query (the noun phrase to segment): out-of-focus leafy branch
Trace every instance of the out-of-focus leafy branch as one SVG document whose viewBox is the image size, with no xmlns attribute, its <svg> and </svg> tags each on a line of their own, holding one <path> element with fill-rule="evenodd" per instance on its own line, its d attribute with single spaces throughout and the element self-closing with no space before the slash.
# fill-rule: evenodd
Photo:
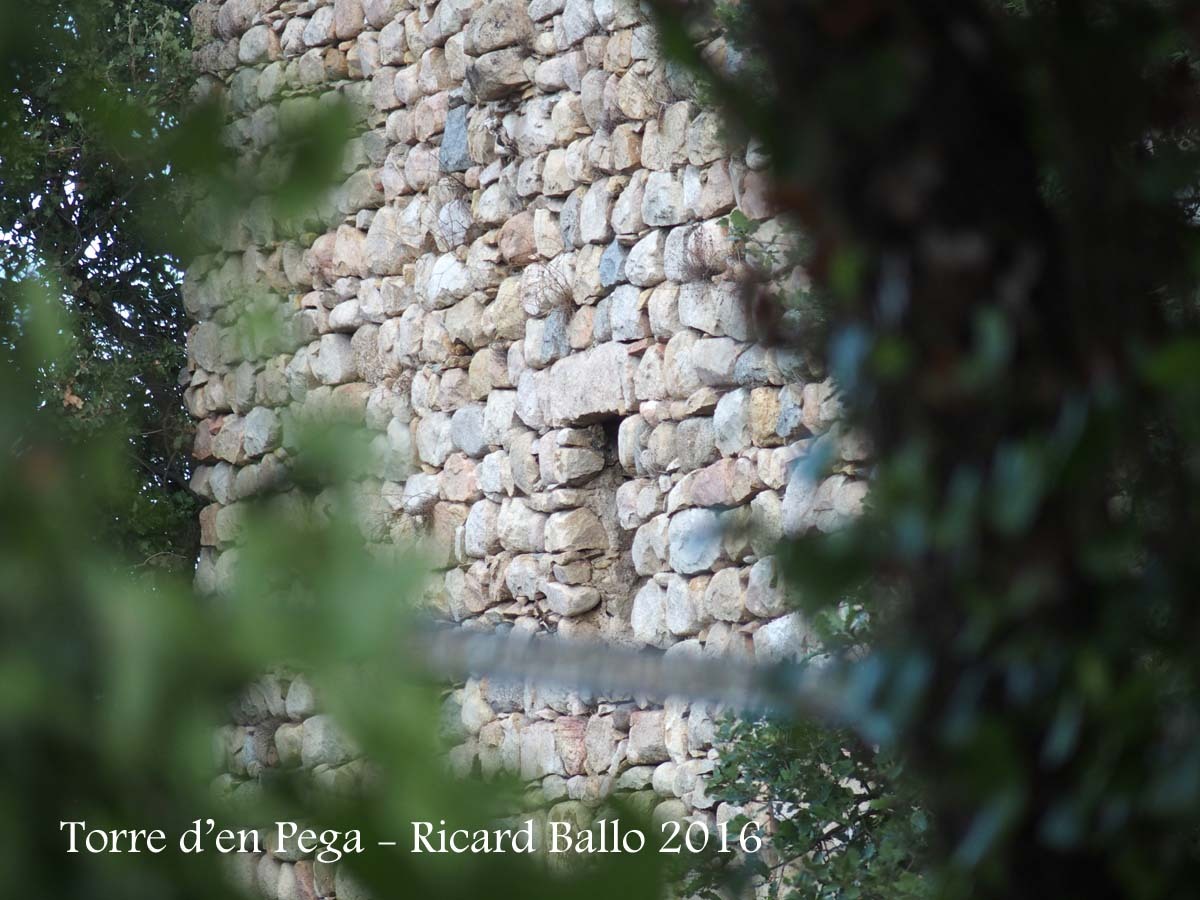
<svg viewBox="0 0 1200 900">
<path fill-rule="evenodd" d="M 829 302 L 828 364 L 840 384 L 850 423 L 863 430 L 878 454 L 868 514 L 844 533 L 798 540 L 788 550 L 790 577 L 811 612 L 859 591 L 889 618 L 857 665 L 860 704 L 852 711 L 920 777 L 940 889 L 953 896 L 1173 897 L 1188 894 L 1197 876 L 1195 837 L 1200 821 L 1200 732 L 1194 712 L 1200 683 L 1193 646 L 1200 618 L 1194 595 L 1197 494 L 1197 227 L 1193 208 L 1198 171 L 1195 11 L 1185 3 L 997 3 L 757 0 L 739 5 L 739 25 L 763 74 L 751 84 L 713 72 L 709 88 L 765 147 L 774 163 L 777 198 L 813 244 L 808 273 Z M 692 10 L 660 2 L 665 48 L 703 69 L 690 37 Z"/>
<path fill-rule="evenodd" d="M 437 736 L 441 690 L 414 677 L 402 653 L 407 622 L 424 589 L 418 564 L 370 555 L 327 476 L 348 474 L 307 454 L 311 490 L 322 490 L 321 515 L 299 487 L 242 523 L 237 573 L 220 596 L 197 596 L 190 587 L 190 546 L 167 523 L 156 525 L 150 546 L 131 540 L 159 514 L 192 524 L 189 504 L 167 510 L 145 484 L 128 486 L 134 452 L 164 492 L 186 480 L 186 433 L 169 428 L 184 330 L 176 260 L 245 211 L 248 196 L 260 196 L 302 230 L 338 173 L 346 134 L 344 110 L 323 110 L 259 172 L 243 173 L 220 143 L 223 110 L 218 102 L 185 109 L 185 23 L 170 4 L 4 2 L 0 15 L 4 215 L 0 387 L 0 524 L 0 760 L 5 776 L 0 798 L 0 862 L 8 882 L 28 898 L 236 896 L 224 873 L 242 862 L 207 854 L 70 855 L 59 822 L 85 820 L 92 829 L 161 828 L 174 839 L 194 819 L 212 817 L 231 827 L 260 826 L 276 819 L 362 830 L 371 846 L 348 864 L 372 896 L 651 897 L 659 888 L 656 853 L 596 864 L 570 883 L 548 873 L 543 860 L 510 856 L 412 857 L 403 845 L 415 818 L 480 828 L 499 811 L 512 811 L 512 785 L 485 786 L 451 778 Z M 284 665 L 306 673 L 373 764 L 361 790 L 331 794 L 286 771 L 267 773 L 229 805 L 211 792 L 213 734 L 247 683 Z M 248 342 L 287 340 L 247 315 Z M 183 566 L 155 566 L 164 551 L 186 557 Z M 393 851 L 373 845 L 384 838 L 401 842 Z"/>
<path fill-rule="evenodd" d="M 108 474 L 122 486 L 111 498 L 108 537 L 117 537 L 130 562 L 188 570 L 197 547 L 196 505 L 189 490 L 191 428 L 177 382 L 187 325 L 179 290 L 178 248 L 163 240 L 169 233 L 146 225 L 183 200 L 163 149 L 165 135 L 178 125 L 191 82 L 186 3 L 158 0 L 150 4 L 100 0 L 85 5 L 65 2 L 5 3 L 0 11 L 5 23 L 0 52 L 5 89 L 0 104 L 3 139 L 0 202 L 0 292 L 6 327 L 19 334 L 25 284 L 57 293 L 70 315 L 71 349 L 52 366 L 38 371 L 39 403 L 64 431 L 64 440 L 87 442 L 117 424 L 127 433 L 123 465 Z M 8 365 L 15 350 L 8 343 L 3 349 Z"/>
</svg>

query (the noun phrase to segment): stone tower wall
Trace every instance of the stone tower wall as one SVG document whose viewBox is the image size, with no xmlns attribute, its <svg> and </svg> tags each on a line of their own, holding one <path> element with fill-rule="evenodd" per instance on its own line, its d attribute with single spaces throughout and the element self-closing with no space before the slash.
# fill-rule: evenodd
<svg viewBox="0 0 1200 900">
<path fill-rule="evenodd" d="M 297 2 L 202 2 L 193 11 L 201 92 L 223 91 L 230 108 L 229 140 L 246 161 L 268 153 L 282 123 L 323 97 L 345 96 L 365 111 L 365 129 L 346 152 L 346 182 L 326 202 L 319 233 L 284 233 L 255 200 L 243 222 L 188 271 L 185 298 L 198 323 L 191 333 L 188 406 L 198 420 L 196 489 L 208 499 L 197 582 L 218 589 L 234 562 L 238 503 L 263 491 L 286 491 L 288 417 L 298 409 L 326 409 L 357 418 L 375 433 L 376 477 L 361 484 L 363 537 L 381 544 L 430 537 L 440 568 L 432 602 L 440 615 L 465 627 L 547 633 L 706 654 L 773 658 L 805 652 L 809 635 L 800 616 L 786 611 L 769 548 L 782 534 L 834 526 L 861 506 L 865 483 L 854 476 L 862 453 L 843 441 L 841 472 L 815 485 L 789 478 L 790 463 L 833 421 L 838 405 L 827 382 L 813 380 L 799 353 L 760 343 L 730 267 L 738 260 L 721 219 L 736 208 L 758 226 L 756 241 L 785 240 L 788 231 L 773 218 L 760 154 L 727 148 L 719 115 L 699 105 L 690 80 L 662 59 L 645 12 L 629 0 L 349 0 Z M 555 801 L 591 803 L 612 791 L 645 791 L 661 815 L 725 817 L 703 788 L 715 756 L 713 710 L 680 702 L 649 709 L 628 698 L 589 698 L 563 691 L 493 685 L 485 681 L 467 683 L 450 701 L 461 728 L 451 762 L 463 770 L 515 769 Z M 253 779 L 264 765 L 299 763 L 330 779 L 355 774 L 353 753 L 316 709 L 304 680 L 266 679 L 226 738 L 231 784 Z M 236 327 L 256 302 L 296 311 L 296 347 L 257 346 Z M 736 56 L 716 32 L 704 42 L 714 65 L 735 65 Z"/>
</svg>

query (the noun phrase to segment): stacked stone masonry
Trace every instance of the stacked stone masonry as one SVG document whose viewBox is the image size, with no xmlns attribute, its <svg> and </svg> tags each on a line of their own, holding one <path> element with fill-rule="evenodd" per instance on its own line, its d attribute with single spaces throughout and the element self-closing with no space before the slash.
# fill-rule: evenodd
<svg viewBox="0 0 1200 900">
<path fill-rule="evenodd" d="M 861 508 L 863 447 L 841 439 L 837 473 L 816 483 L 788 474 L 837 417 L 838 403 L 829 382 L 815 378 L 799 352 L 760 341 L 733 270 L 738 259 L 722 221 L 735 208 L 758 225 L 755 240 L 787 242 L 788 228 L 773 217 L 761 153 L 728 148 L 719 116 L 698 105 L 690 78 L 662 58 L 645 11 L 629 0 L 338 0 L 332 2 L 204 1 L 193 9 L 200 94 L 221 93 L 230 108 L 229 141 L 244 161 L 266 158 L 282 126 L 331 98 L 348 98 L 361 113 L 365 128 L 346 151 L 345 182 L 323 205 L 319 230 L 278 228 L 261 201 L 186 273 L 185 300 L 197 323 L 190 335 L 189 409 L 199 421 L 194 488 L 207 499 L 197 583 L 218 590 L 233 570 L 241 506 L 251 496 L 288 493 L 289 430 L 300 413 L 345 417 L 372 429 L 375 475 L 359 485 L 363 538 L 384 546 L 426 538 L 440 568 L 430 602 L 440 616 L 468 627 L 660 647 L 671 653 L 775 659 L 806 653 L 810 635 L 800 615 L 787 611 L 770 548 L 781 536 L 836 526 Z M 450 761 L 459 771 L 512 769 L 541 787 L 559 817 L 615 791 L 643 792 L 659 817 L 728 818 L 703 788 L 714 761 L 714 709 L 672 701 L 657 709 L 629 698 L 588 698 L 572 692 L 493 684 L 484 679 L 461 686 L 447 704 L 458 740 Z M 358 779 L 362 761 L 315 706 L 305 681 L 272 676 L 256 687 L 221 745 L 230 790 L 248 789 L 264 765 L 303 765 L 331 783 Z M 268 896 L 330 896 L 336 886 L 310 864 L 267 856 L 253 873 Z M 292 344 L 256 341 L 241 324 L 259 306 L 291 311 Z M 736 66 L 738 57 L 715 31 L 704 43 L 704 55 L 716 66 Z M 774 278 L 803 281 L 779 262 Z"/>
</svg>

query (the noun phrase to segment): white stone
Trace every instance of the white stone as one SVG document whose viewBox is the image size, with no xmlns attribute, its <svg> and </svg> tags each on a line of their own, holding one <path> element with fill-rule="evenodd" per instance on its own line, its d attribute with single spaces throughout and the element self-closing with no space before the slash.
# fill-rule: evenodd
<svg viewBox="0 0 1200 900">
<path fill-rule="evenodd" d="M 584 195 L 580 208 L 579 231 L 581 240 L 585 243 L 605 243 L 611 239 L 612 231 L 609 219 L 611 210 L 612 198 L 609 192 L 609 179 L 600 179 L 591 185 Z"/>
<path fill-rule="evenodd" d="M 772 556 L 757 561 L 750 569 L 745 600 L 747 608 L 753 615 L 766 618 L 780 615 L 786 610 L 786 598 L 780 586 L 779 564 Z"/>
<path fill-rule="evenodd" d="M 663 281 L 665 277 L 663 266 L 663 252 L 666 236 L 662 230 L 655 230 L 650 232 L 636 243 L 631 250 L 625 262 L 625 274 L 630 284 L 643 287 L 651 287 Z"/>
<path fill-rule="evenodd" d="M 705 591 L 703 603 L 705 613 L 714 619 L 732 622 L 741 621 L 745 616 L 745 593 L 742 571 L 736 568 L 726 568 L 714 574 Z"/>
<path fill-rule="evenodd" d="M 776 619 L 764 625 L 754 633 L 754 650 L 756 658 L 764 662 L 775 662 L 799 659 L 815 648 L 815 641 L 810 629 L 800 613 L 796 612 Z"/>
<path fill-rule="evenodd" d="M 566 50 L 594 32 L 598 26 L 592 0 L 566 0 L 562 16 L 555 31 L 559 50 Z"/>
<path fill-rule="evenodd" d="M 552 389 L 547 392 L 545 409 L 546 423 L 555 426 L 585 424 L 611 416 L 628 414 L 636 404 L 633 383 L 637 363 L 621 343 L 611 342 L 572 355 L 555 363 L 548 371 Z"/>
<path fill-rule="evenodd" d="M 480 489 L 489 495 L 497 495 L 512 496 L 515 488 L 509 456 L 504 450 L 497 450 L 485 456 L 479 466 L 477 474 Z"/>
<path fill-rule="evenodd" d="M 549 516 L 544 529 L 545 549 L 550 552 L 578 551 L 606 549 L 608 545 L 608 538 L 602 523 L 595 513 L 588 509 L 579 508 L 568 511 L 555 512 Z"/>
<path fill-rule="evenodd" d="M 718 403 L 713 418 L 714 438 L 717 448 L 726 456 L 734 455 L 750 445 L 749 419 L 750 393 L 746 388 L 739 388 L 725 394 Z"/>
<path fill-rule="evenodd" d="M 322 384 L 335 385 L 355 380 L 358 374 L 356 370 L 350 336 L 343 334 L 327 334 L 322 336 L 315 354 L 310 353 L 310 364 L 312 372 Z"/>
<path fill-rule="evenodd" d="M 416 446 L 419 459 L 428 465 L 441 466 L 454 448 L 450 417 L 442 412 L 433 412 L 421 418 L 416 427 Z"/>
<path fill-rule="evenodd" d="M 497 446 L 501 444 L 516 420 L 517 392 L 512 390 L 493 390 L 488 393 L 484 411 L 482 438 L 485 446 Z"/>
<path fill-rule="evenodd" d="M 485 698 L 477 679 L 470 679 L 464 687 L 461 705 L 461 718 L 463 725 L 470 734 L 478 734 L 484 726 L 496 719 L 496 713 Z"/>
<path fill-rule="evenodd" d="M 544 722 L 538 721 L 530 724 L 520 731 L 521 744 L 520 751 L 520 777 L 526 781 L 543 777 L 547 775 L 566 775 L 562 760 L 557 751 L 555 737 L 555 726 L 553 722 Z"/>
<path fill-rule="evenodd" d="M 704 609 L 703 598 L 708 580 L 704 575 L 690 578 L 672 574 L 666 588 L 665 609 L 665 620 L 667 627 L 673 635 L 691 636 L 699 633 L 710 620 Z"/>
<path fill-rule="evenodd" d="M 697 341 L 693 353 L 696 374 L 702 384 L 718 387 L 732 386 L 735 382 L 734 372 L 739 357 L 745 349 L 746 345 L 727 337 L 705 338 Z"/>
<path fill-rule="evenodd" d="M 688 509 L 671 516 L 669 530 L 669 550 L 672 567 L 681 574 L 692 574 L 708 570 L 722 556 L 722 532 L 717 514 L 709 509 Z"/>
<path fill-rule="evenodd" d="M 666 570 L 671 562 L 670 554 L 671 550 L 670 539 L 666 534 L 671 519 L 665 516 L 656 516 L 636 531 L 631 552 L 634 568 L 638 575 L 654 575 Z"/>
<path fill-rule="evenodd" d="M 698 376 L 694 356 L 694 348 L 698 340 L 697 333 L 688 329 L 683 329 L 671 337 L 666 346 L 664 357 L 664 374 L 668 390 L 672 397 L 683 399 L 691 396 L 703 386 Z"/>
<path fill-rule="evenodd" d="M 677 225 L 685 220 L 687 212 L 683 202 L 683 185 L 667 172 L 652 172 L 648 175 L 644 191 L 642 209 L 642 216 L 645 223 L 652 227 Z"/>
<path fill-rule="evenodd" d="M 631 627 L 635 638 L 640 642 L 654 646 L 666 647 L 671 639 L 665 622 L 665 591 L 653 580 L 648 580 L 635 595 L 631 612 Z"/>
<path fill-rule="evenodd" d="M 593 449 L 574 447 L 552 447 L 543 449 L 539 455 L 539 463 L 542 480 L 549 486 L 573 486 L 582 484 L 604 469 L 604 455 Z"/>
<path fill-rule="evenodd" d="M 663 345 L 655 344 L 647 348 L 642 355 L 635 379 L 635 390 L 637 398 L 641 400 L 657 401 L 666 399 L 669 393 L 666 384 L 664 366 L 665 349 Z"/>
<path fill-rule="evenodd" d="M 547 606 L 553 611 L 565 617 L 578 616 L 596 607 L 600 601 L 600 594 L 596 588 L 584 585 L 566 585 L 555 582 L 546 582 L 544 588 Z"/>
<path fill-rule="evenodd" d="M 498 522 L 499 535 L 502 545 L 507 549 L 519 552 L 542 552 L 545 547 L 545 531 L 547 515 L 533 511 L 523 499 L 506 499 L 502 504 Z"/>
<path fill-rule="evenodd" d="M 265 407 L 255 407 L 244 418 L 243 449 L 247 456 L 255 457 L 274 449 L 278 444 L 282 432 L 278 414 L 272 409 Z"/>
<path fill-rule="evenodd" d="M 643 170 L 633 172 L 628 183 L 618 196 L 613 206 L 611 219 L 614 231 L 620 236 L 631 236 L 639 234 L 646 225 L 642 217 L 642 208 L 645 186 L 649 174 Z"/>
</svg>

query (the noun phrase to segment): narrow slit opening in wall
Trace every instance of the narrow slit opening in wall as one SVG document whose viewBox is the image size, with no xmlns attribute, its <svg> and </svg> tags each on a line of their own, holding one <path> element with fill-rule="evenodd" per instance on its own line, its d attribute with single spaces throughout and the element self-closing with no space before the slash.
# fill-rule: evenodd
<svg viewBox="0 0 1200 900">
<path fill-rule="evenodd" d="M 619 458 L 619 434 L 622 418 L 616 416 L 603 419 L 599 422 L 603 430 L 604 440 L 604 451 L 607 458 L 615 463 Z"/>
</svg>

